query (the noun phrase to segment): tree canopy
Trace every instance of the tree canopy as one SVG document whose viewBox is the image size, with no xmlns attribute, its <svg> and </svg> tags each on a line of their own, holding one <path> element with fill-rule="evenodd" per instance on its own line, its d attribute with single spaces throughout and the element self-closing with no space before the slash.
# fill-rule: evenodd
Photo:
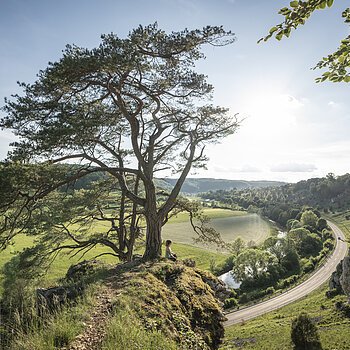
<svg viewBox="0 0 350 350">
<path fill-rule="evenodd" d="M 266 41 L 270 38 L 273 37 L 280 41 L 283 37 L 289 37 L 293 29 L 297 29 L 300 25 L 304 25 L 308 18 L 317 10 L 324 9 L 333 5 L 334 0 L 308 0 L 306 1 L 291 1 L 290 6 L 281 8 L 279 12 L 284 18 L 283 22 L 274 26 L 270 29 L 269 34 L 259 40 L 259 42 L 263 40 Z M 327 71 L 320 77 L 316 79 L 316 82 L 322 82 L 326 80 L 333 82 L 350 82 L 350 35 L 349 35 L 343 39 L 336 51 L 323 58 L 317 64 L 314 68 L 327 69 Z M 346 8 L 342 13 L 342 16 L 346 24 L 350 24 L 350 8 Z"/>
<path fill-rule="evenodd" d="M 161 255 L 161 229 L 173 211 L 182 206 L 177 200 L 182 185 L 191 168 L 206 166 L 205 148 L 207 144 L 219 142 L 223 138 L 235 132 L 238 126 L 236 116 L 229 115 L 227 109 L 211 104 L 213 86 L 208 83 L 206 77 L 195 70 L 196 61 L 205 57 L 200 48 L 206 44 L 216 46 L 231 44 L 235 39 L 233 34 L 220 27 L 209 26 L 199 30 L 186 30 L 168 34 L 154 24 L 132 30 L 126 38 L 120 38 L 115 34 L 102 35 L 101 45 L 92 49 L 82 48 L 75 45 L 67 45 L 60 60 L 50 63 L 46 69 L 39 72 L 37 79 L 33 84 L 19 83 L 25 93 L 6 99 L 5 114 L 0 121 L 1 128 L 11 129 L 20 139 L 14 143 L 5 167 L 25 166 L 36 172 L 37 168 L 43 176 L 31 176 L 23 188 L 13 181 L 16 190 L 8 193 L 9 199 L 2 207 L 2 235 L 4 244 L 14 234 L 28 229 L 36 215 L 48 211 L 44 222 L 60 227 L 60 232 L 72 243 L 67 246 L 86 249 L 90 248 L 91 236 L 85 221 L 92 218 L 107 223 L 108 228 L 98 235 L 99 239 L 118 239 L 125 240 L 113 251 L 119 257 L 123 256 L 127 245 L 133 243 L 140 230 L 140 222 L 144 222 L 146 237 L 145 258 L 155 258 Z M 83 227 L 77 230 L 77 223 L 72 224 L 73 230 L 62 224 L 69 219 L 55 214 L 56 220 L 47 220 L 55 213 L 62 213 L 67 204 L 68 196 L 77 197 L 76 191 L 63 194 L 57 191 L 92 173 L 103 173 L 107 177 L 87 194 L 79 194 L 79 207 L 83 209 L 79 218 Z M 167 193 L 156 188 L 155 175 L 161 171 L 171 171 L 179 177 L 172 190 Z M 68 162 L 80 164 L 65 171 L 56 165 Z M 106 204 L 112 193 L 115 197 L 115 207 Z M 74 221 L 73 216 L 66 212 L 70 219 Z M 21 174 L 29 170 L 22 168 Z M 63 241 L 57 243 L 58 250 Z"/>
</svg>

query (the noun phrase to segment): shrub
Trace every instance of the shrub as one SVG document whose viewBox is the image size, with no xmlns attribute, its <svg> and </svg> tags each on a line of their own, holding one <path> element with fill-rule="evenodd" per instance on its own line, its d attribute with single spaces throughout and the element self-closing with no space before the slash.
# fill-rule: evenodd
<svg viewBox="0 0 350 350">
<path fill-rule="evenodd" d="M 318 350 L 322 349 L 318 333 L 317 328 L 310 318 L 306 313 L 301 313 L 297 318 L 293 320 L 292 324 L 291 333 L 291 338 L 294 345 L 295 350 Z"/>
<path fill-rule="evenodd" d="M 232 297 L 233 298 L 229 298 L 224 301 L 224 308 L 227 309 L 234 307 L 236 307 L 238 304 L 237 299 L 236 299 Z"/>
<path fill-rule="evenodd" d="M 268 287 L 265 291 L 266 295 L 270 295 L 275 293 L 275 288 L 273 287 Z"/>
<path fill-rule="evenodd" d="M 309 261 L 303 266 L 302 271 L 305 273 L 307 273 L 313 270 L 314 268 L 314 264 L 310 261 Z"/>
<path fill-rule="evenodd" d="M 239 299 L 239 303 L 242 304 L 246 303 L 250 300 L 247 294 L 248 293 L 244 293 L 240 295 Z"/>
<path fill-rule="evenodd" d="M 339 289 L 333 288 L 335 289 L 327 290 L 325 294 L 327 298 L 331 299 L 336 296 L 340 294 L 341 294 L 341 290 L 340 292 Z"/>
</svg>

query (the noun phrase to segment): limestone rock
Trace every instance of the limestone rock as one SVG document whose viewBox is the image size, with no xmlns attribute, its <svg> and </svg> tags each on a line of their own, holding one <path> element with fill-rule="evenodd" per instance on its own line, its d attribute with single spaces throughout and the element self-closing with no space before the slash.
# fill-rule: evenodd
<svg viewBox="0 0 350 350">
<path fill-rule="evenodd" d="M 329 289 L 332 290 L 338 290 L 338 292 L 340 292 L 342 291 L 342 287 L 340 283 L 340 278 L 342 274 L 343 270 L 342 263 L 344 261 L 342 261 L 337 265 L 336 269 L 337 270 L 333 272 L 331 277 L 329 281 Z"/>
<path fill-rule="evenodd" d="M 82 287 L 74 286 L 60 286 L 45 289 L 44 288 L 40 288 L 36 290 L 37 298 L 36 302 L 38 309 L 39 313 L 43 313 L 44 310 L 52 312 L 68 301 L 71 301 L 75 299 L 83 293 Z"/>
<path fill-rule="evenodd" d="M 342 265 L 342 273 L 340 279 L 340 283 L 344 292 L 348 297 L 349 299 L 349 304 L 350 302 L 350 250 L 349 253 L 343 260 Z"/>
</svg>

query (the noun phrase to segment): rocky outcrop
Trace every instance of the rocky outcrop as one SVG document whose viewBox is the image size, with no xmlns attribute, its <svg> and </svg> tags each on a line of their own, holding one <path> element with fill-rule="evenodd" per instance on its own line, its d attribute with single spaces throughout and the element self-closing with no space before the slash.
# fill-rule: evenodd
<svg viewBox="0 0 350 350">
<path fill-rule="evenodd" d="M 68 301 L 72 301 L 83 294 L 83 290 L 82 286 L 59 286 L 57 287 L 48 288 L 46 289 L 40 288 L 36 290 L 36 302 L 39 314 L 43 314 L 47 311 L 51 312 L 57 309 Z"/>
<path fill-rule="evenodd" d="M 326 293 L 326 297 L 332 297 L 339 294 L 344 294 L 348 296 L 350 305 L 350 249 L 349 254 L 338 264 L 329 281 L 329 289 Z"/>
<path fill-rule="evenodd" d="M 340 281 L 341 276 L 343 271 L 342 262 L 344 261 L 342 261 L 337 265 L 336 269 L 337 270 L 333 272 L 329 281 L 329 289 L 332 290 L 337 290 L 339 293 L 342 292 L 342 287 Z"/>
<path fill-rule="evenodd" d="M 207 271 L 197 270 L 197 271 L 201 276 L 204 282 L 208 284 L 210 286 L 214 293 L 216 298 L 220 300 L 222 303 L 228 298 L 232 297 L 232 292 L 231 290 L 227 288 L 226 284 L 215 276 Z"/>
<path fill-rule="evenodd" d="M 350 249 L 349 252 L 348 256 L 345 257 L 342 262 L 342 273 L 340 277 L 340 283 L 343 291 L 348 297 L 348 301 L 350 304 Z"/>
<path fill-rule="evenodd" d="M 216 277 L 211 274 L 198 269 L 189 267 L 180 262 L 160 262 L 148 268 L 138 266 L 139 273 L 129 274 L 128 282 L 124 287 L 124 291 L 129 289 L 128 284 L 138 283 L 138 296 L 142 295 L 142 305 L 143 312 L 141 316 L 144 325 L 156 324 L 156 330 L 161 332 L 179 344 L 179 348 L 191 348 L 200 350 L 217 349 L 222 341 L 224 334 L 222 305 L 216 296 L 222 296 L 226 289 Z M 135 299 L 136 308 L 140 300 Z M 134 292 L 130 289 L 129 295 Z"/>
<path fill-rule="evenodd" d="M 71 265 L 66 274 L 66 280 L 70 281 L 71 280 L 76 281 L 81 280 L 81 278 L 90 274 L 94 273 L 94 272 L 97 268 L 101 266 L 101 262 L 97 260 L 85 260 L 75 265 Z"/>
<path fill-rule="evenodd" d="M 90 339 L 99 339 L 100 343 L 106 333 L 104 328 L 110 313 L 115 314 L 124 310 L 135 315 L 146 331 L 152 331 L 161 332 L 165 337 L 178 344 L 179 349 L 213 350 L 218 349 L 224 336 L 223 322 L 225 318 L 222 311 L 222 301 L 230 296 L 230 292 L 220 280 L 211 273 L 187 266 L 181 262 L 171 262 L 167 261 L 151 262 L 132 261 L 127 263 L 112 267 L 104 274 L 101 281 L 104 286 L 108 286 L 109 296 L 108 303 L 103 302 L 101 307 L 97 307 L 94 316 L 97 323 L 96 331 L 85 330 L 82 336 L 75 341 L 73 349 L 78 349 L 81 344 Z M 68 301 L 75 300 L 84 290 L 75 289 L 77 285 L 84 286 L 86 280 L 94 281 L 94 275 L 99 274 L 96 262 L 89 262 L 85 261 L 70 268 L 67 274 L 65 286 L 37 290 L 38 309 L 44 312 L 48 309 L 52 310 Z M 97 291 L 96 299 L 100 302 L 102 290 Z M 91 325 L 96 321 L 92 321 Z"/>
</svg>

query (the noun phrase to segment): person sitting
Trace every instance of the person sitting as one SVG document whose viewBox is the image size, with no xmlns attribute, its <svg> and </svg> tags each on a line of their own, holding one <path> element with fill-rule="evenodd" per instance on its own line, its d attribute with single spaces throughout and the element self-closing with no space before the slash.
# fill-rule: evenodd
<svg viewBox="0 0 350 350">
<path fill-rule="evenodd" d="M 166 245 L 165 254 L 165 258 L 170 259 L 168 260 L 176 261 L 177 259 L 177 255 L 174 253 L 172 251 L 170 245 L 171 247 L 172 241 L 170 240 L 166 240 L 165 245 Z"/>
</svg>

